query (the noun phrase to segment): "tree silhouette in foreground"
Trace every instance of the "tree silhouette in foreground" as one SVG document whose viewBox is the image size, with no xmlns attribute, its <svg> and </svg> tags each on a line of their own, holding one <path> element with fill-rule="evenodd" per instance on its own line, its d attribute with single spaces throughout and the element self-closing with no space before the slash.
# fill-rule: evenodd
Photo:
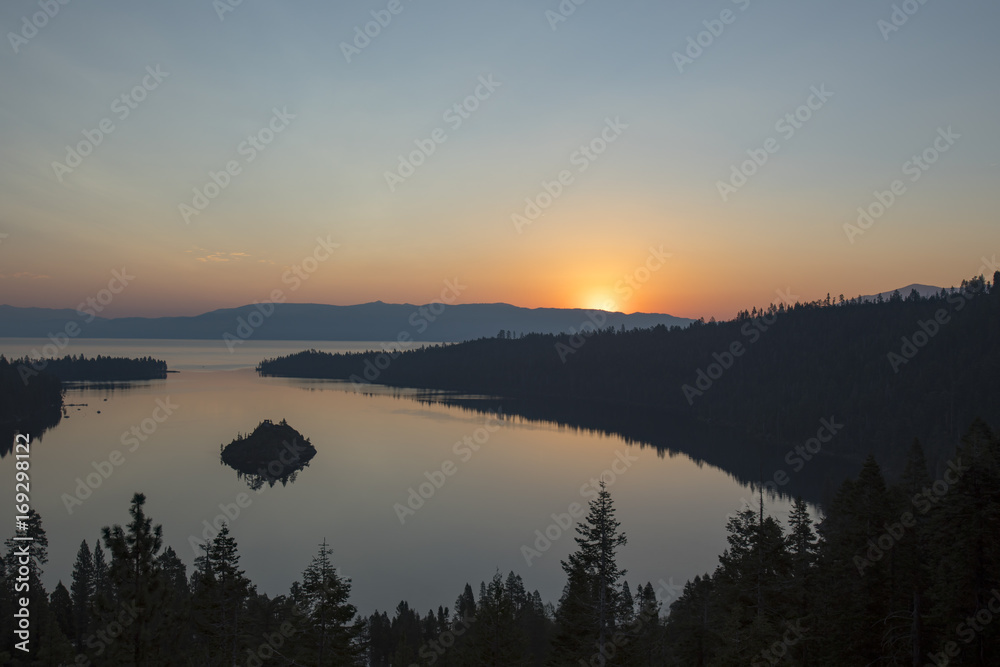
<svg viewBox="0 0 1000 667">
<path fill-rule="evenodd" d="M 349 602 L 351 583 L 350 579 L 340 576 L 332 563 L 332 549 L 324 539 L 317 554 L 303 573 L 302 582 L 293 584 L 292 597 L 298 609 L 303 615 L 302 630 L 297 640 L 301 645 L 300 659 L 304 659 L 308 664 L 347 666 L 363 664 L 365 628 L 354 605 Z"/>
<path fill-rule="evenodd" d="M 207 547 L 191 577 L 145 511 L 145 495 L 133 496 L 128 525 L 106 527 L 92 552 L 84 541 L 78 550 L 69 590 L 60 581 L 48 595 L 40 578 L 47 559 L 47 540 L 40 515 L 30 512 L 27 533 L 34 538 L 29 547 L 10 539 L 0 562 L 1 663 L 16 665 L 132 665 L 143 667 L 178 665 L 425 665 L 460 667 L 470 665 L 676 667 L 898 665 L 965 665 L 993 667 L 1000 661 L 1000 437 L 979 419 L 968 429 L 947 465 L 928 469 L 921 444 L 910 441 L 905 474 L 897 484 L 887 484 L 876 458 L 868 459 L 857 478 L 845 481 L 817 527 L 807 505 L 797 500 L 785 523 L 765 514 L 762 507 L 740 510 L 727 521 L 727 547 L 713 571 L 689 581 L 665 618 L 651 583 L 628 589 L 616 550 L 626 543 L 608 489 L 602 485 L 577 531 L 576 550 L 562 563 L 567 579 L 557 609 L 526 589 L 517 573 L 496 573 L 476 590 L 467 583 L 450 610 L 442 606 L 422 614 L 402 600 L 391 615 L 378 611 L 363 620 L 350 600 L 351 584 L 333 566 L 333 551 L 325 540 L 287 595 L 259 594 L 239 566 L 238 546 L 226 526 Z M 19 576 L 30 584 L 32 642 L 28 654 L 17 650 L 13 624 Z M 17 551 L 26 548 L 26 566 Z"/>
<path fill-rule="evenodd" d="M 623 605 L 620 581 L 627 572 L 617 564 L 617 549 L 627 543 L 626 535 L 619 531 L 620 523 L 616 518 L 612 499 L 602 478 L 596 498 L 590 500 L 588 516 L 576 528 L 578 549 L 561 564 L 569 579 L 556 614 L 557 625 L 556 648 L 562 655 L 559 660 L 569 660 L 572 665 L 581 659 L 588 662 L 594 654 L 610 659 L 618 650 L 612 640 L 618 628 L 624 625 L 633 604 Z"/>
</svg>

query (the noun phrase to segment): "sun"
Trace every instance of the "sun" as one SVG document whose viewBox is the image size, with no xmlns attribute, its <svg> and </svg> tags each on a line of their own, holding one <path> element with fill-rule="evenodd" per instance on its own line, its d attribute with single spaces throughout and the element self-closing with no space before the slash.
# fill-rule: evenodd
<svg viewBox="0 0 1000 667">
<path fill-rule="evenodd" d="M 617 307 L 617 303 L 610 291 L 603 290 L 593 292 L 587 295 L 583 302 L 583 308 L 590 310 L 616 311 Z"/>
</svg>

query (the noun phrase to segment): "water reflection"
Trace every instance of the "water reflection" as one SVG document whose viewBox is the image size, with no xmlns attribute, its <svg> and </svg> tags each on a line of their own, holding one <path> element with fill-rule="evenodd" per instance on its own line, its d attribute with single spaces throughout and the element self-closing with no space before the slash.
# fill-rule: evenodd
<svg viewBox="0 0 1000 667">
<path fill-rule="evenodd" d="M 43 435 L 46 431 L 56 427 L 64 416 L 59 406 L 50 406 L 37 413 L 20 419 L 9 421 L 0 421 L 0 460 L 13 451 L 15 439 L 18 434 L 28 434 L 32 441 L 41 440 Z"/>
<path fill-rule="evenodd" d="M 628 444 L 655 450 L 659 458 L 683 455 L 693 460 L 699 467 L 706 464 L 724 471 L 730 478 L 756 492 L 762 487 L 771 500 L 801 498 L 815 506 L 830 502 L 844 480 L 858 475 L 859 463 L 829 456 L 821 451 L 806 465 L 794 456 L 789 464 L 789 447 L 749 436 L 720 426 L 692 419 L 688 415 L 640 406 L 553 398 L 524 400 L 432 390 L 369 385 L 362 387 L 341 380 L 303 379 L 284 379 L 291 385 L 307 391 L 328 389 L 356 393 L 365 396 L 390 396 L 395 399 L 415 401 L 423 405 L 445 405 L 465 412 L 518 420 L 522 423 L 554 424 L 574 432 L 621 438 Z"/>
<path fill-rule="evenodd" d="M 424 404 L 438 403 L 478 413 L 496 413 L 519 417 L 529 421 L 554 423 L 575 431 L 620 437 L 628 444 L 654 448 L 659 457 L 684 455 L 700 466 L 707 464 L 723 471 L 733 479 L 757 492 L 762 487 L 770 499 L 802 499 L 812 504 L 822 505 L 831 501 L 844 480 L 857 475 L 860 467 L 857 463 L 827 455 L 821 451 L 806 465 L 800 457 L 789 457 L 789 446 L 745 435 L 734 430 L 692 419 L 687 415 L 639 406 L 559 399 L 523 400 L 458 395 L 436 392 L 423 392 L 415 398 Z"/>
<path fill-rule="evenodd" d="M 310 440 L 294 429 L 283 419 L 276 424 L 266 418 L 250 434 L 240 435 L 224 447 L 220 445 L 220 462 L 236 470 L 238 478 L 246 483 L 254 491 L 260 490 L 267 483 L 271 488 L 279 481 L 283 486 L 296 481 L 299 472 L 305 468 L 317 453 Z"/>
<path fill-rule="evenodd" d="M 117 392 L 123 393 L 140 388 L 157 388 L 166 386 L 166 379 L 126 381 L 61 381 L 63 400 L 62 405 L 49 405 L 39 401 L 28 410 L 29 414 L 24 414 L 8 419 L 0 418 L 0 460 L 12 451 L 15 439 L 18 434 L 28 434 L 32 441 L 43 441 L 45 432 L 54 428 L 85 408 L 95 408 L 98 415 L 101 411 L 87 402 L 72 402 L 67 396 L 103 397 L 104 403 Z"/>
<path fill-rule="evenodd" d="M 136 490 L 147 494 L 149 515 L 164 526 L 164 544 L 173 547 L 189 568 L 202 552 L 191 543 L 217 515 L 224 515 L 239 546 L 245 572 L 269 595 L 287 594 L 292 581 L 307 566 L 323 536 L 334 540 L 337 563 L 355 582 L 351 600 L 366 612 L 394 608 L 401 598 L 424 610 L 445 603 L 467 583 L 488 579 L 496 568 L 516 571 L 548 601 L 558 600 L 566 579 L 560 563 L 575 547 L 570 530 L 541 558 L 527 563 L 520 549 L 571 503 L 583 501 L 580 489 L 622 454 L 640 459 L 613 486 L 616 507 L 631 541 L 621 554 L 631 580 L 682 582 L 711 570 L 726 547 L 726 515 L 739 510 L 742 496 L 757 497 L 733 479 L 757 480 L 759 449 L 743 436 L 700 437 L 679 416 L 651 413 L 646 418 L 623 408 L 599 408 L 551 401 L 529 404 L 372 386 L 355 393 L 351 383 L 258 378 L 251 363 L 243 370 L 224 370 L 244 357 L 253 361 L 321 345 L 289 342 L 282 347 L 251 343 L 233 356 L 220 341 L 164 343 L 121 348 L 118 342 L 77 340 L 74 351 L 87 355 L 132 352 L 163 358 L 183 371 L 160 381 L 99 390 L 91 385 L 68 387 L 64 399 L 71 417 L 45 433 L 45 443 L 31 450 L 31 465 L 46 484 L 31 500 L 44 519 L 51 547 L 45 582 L 52 589 L 72 572 L 79 543 L 100 539 L 101 526 L 128 521 L 127 504 Z M 286 470 L 250 477 L 219 463 L 220 448 L 266 419 L 285 419 L 319 449 L 305 473 Z M 450 459 L 459 469 L 403 524 L 394 509 Z M 488 422 L 502 425 L 470 459 L 454 448 Z M 65 502 L 101 470 L 109 473 L 81 504 Z M 165 400 L 177 408 L 153 431 L 143 428 Z M 734 469 L 712 445 L 746 458 Z M 788 503 L 778 500 L 766 508 L 777 517 L 787 516 Z M 826 464 L 813 461 L 784 490 L 799 484 L 798 478 Z M 0 465 L 2 477 L 13 478 L 13 456 Z M 197 364 L 213 371 L 187 370 Z M 330 352 L 347 349 L 327 343 Z"/>
</svg>

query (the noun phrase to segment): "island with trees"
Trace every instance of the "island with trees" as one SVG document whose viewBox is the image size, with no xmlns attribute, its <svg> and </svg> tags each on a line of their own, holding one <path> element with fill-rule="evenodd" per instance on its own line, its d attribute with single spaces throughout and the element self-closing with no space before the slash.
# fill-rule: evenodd
<svg viewBox="0 0 1000 667">
<path fill-rule="evenodd" d="M 350 601 L 352 582 L 334 566 L 334 546 L 324 540 L 289 591 L 274 596 L 259 591 L 241 567 L 238 545 L 225 525 L 203 543 L 191 573 L 146 512 L 143 494 L 133 496 L 129 524 L 105 527 L 94 544 L 81 543 L 74 568 L 48 592 L 41 582 L 48 544 L 40 515 L 32 511 L 23 543 L 8 538 L 0 564 L 0 663 L 59 665 L 338 665 L 463 667 L 469 665 L 675 667 L 901 665 L 963 665 L 993 667 L 1000 661 L 1000 436 L 978 419 L 965 431 L 944 472 L 932 474 L 919 441 L 910 443 L 903 479 L 890 485 L 872 456 L 865 461 L 858 476 L 845 482 L 817 525 L 801 500 L 787 517 L 768 516 L 763 504 L 735 508 L 727 523 L 728 545 L 715 566 L 686 583 L 660 580 L 631 587 L 619 549 L 628 542 L 608 488 L 603 486 L 576 527 L 576 548 L 562 564 L 566 579 L 561 597 L 553 603 L 526 589 L 519 574 L 496 572 L 476 589 L 467 583 L 450 606 L 447 591 L 441 591 L 442 605 L 423 613 L 403 600 L 392 610 L 361 614 Z M 29 582 L 32 637 L 28 654 L 17 651 L 14 614 L 18 576 Z M 340 548 L 357 549 L 362 536 L 344 536 Z"/>
<path fill-rule="evenodd" d="M 317 451 L 311 442 L 283 419 L 278 423 L 265 419 L 250 433 L 245 435 L 240 434 L 226 446 L 220 446 L 221 462 L 236 470 L 241 478 L 246 478 L 252 489 L 260 489 L 265 482 L 271 486 L 279 480 L 284 484 L 295 479 L 296 473 L 306 467 Z"/>
</svg>

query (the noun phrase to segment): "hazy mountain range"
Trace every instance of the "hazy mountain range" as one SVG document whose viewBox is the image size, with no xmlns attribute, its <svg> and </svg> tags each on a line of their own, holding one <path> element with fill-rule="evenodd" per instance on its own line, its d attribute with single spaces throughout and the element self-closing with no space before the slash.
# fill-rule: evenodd
<svg viewBox="0 0 1000 667">
<path fill-rule="evenodd" d="M 876 300 L 878 296 L 882 296 L 883 300 L 889 299 L 896 290 L 905 299 L 910 295 L 911 291 L 915 289 L 922 298 L 926 298 L 930 296 L 936 295 L 943 289 L 939 287 L 914 283 L 898 289 L 871 295 L 861 296 L 862 300 L 868 301 L 872 301 Z"/>
<path fill-rule="evenodd" d="M 693 320 L 664 314 L 627 314 L 577 309 L 523 308 L 501 303 L 493 304 L 428 305 L 392 304 L 377 302 L 347 306 L 315 304 L 263 304 L 216 310 L 195 316 L 105 318 L 87 307 L 81 311 L 70 309 L 27 308 L 0 305 L 0 337 L 41 338 L 64 333 L 72 337 L 92 338 L 189 339 L 250 338 L 261 340 L 301 340 L 380 341 L 407 340 L 453 342 L 497 335 L 500 330 L 521 333 L 570 333 L 595 325 L 599 327 L 647 328 L 658 324 L 686 326 Z"/>
</svg>

